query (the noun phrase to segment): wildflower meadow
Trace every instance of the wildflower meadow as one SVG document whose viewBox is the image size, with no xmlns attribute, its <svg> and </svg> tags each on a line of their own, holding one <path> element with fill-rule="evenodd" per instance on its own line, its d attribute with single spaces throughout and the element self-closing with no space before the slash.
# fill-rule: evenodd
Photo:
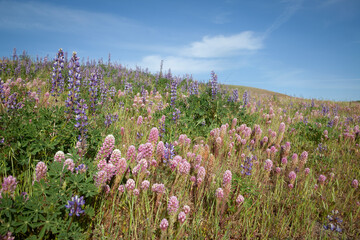
<svg viewBox="0 0 360 240">
<path fill-rule="evenodd" d="M 33 59 L 25 53 L 19 55 L 14 48 L 13 57 L 3 57 L 0 61 L 0 239 L 360 239 L 360 102 L 337 102 L 297 98 L 257 89 L 222 85 L 215 72 L 209 73 L 209 82 L 198 81 L 190 75 L 176 76 L 171 73 L 171 69 L 154 73 L 140 67 L 132 69 L 110 61 L 84 59 L 75 52 L 71 54 L 60 48 L 55 56 Z"/>
</svg>

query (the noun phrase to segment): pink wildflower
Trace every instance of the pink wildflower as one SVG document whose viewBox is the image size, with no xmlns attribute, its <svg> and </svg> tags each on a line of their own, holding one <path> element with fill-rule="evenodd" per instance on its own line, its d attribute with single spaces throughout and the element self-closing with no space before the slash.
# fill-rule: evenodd
<svg viewBox="0 0 360 240">
<path fill-rule="evenodd" d="M 232 178 L 232 174 L 230 170 L 226 170 L 223 176 L 223 187 L 224 187 L 228 186 L 231 182 Z"/>
<path fill-rule="evenodd" d="M 135 181 L 132 179 L 128 179 L 126 183 L 125 188 L 129 191 L 136 189 L 135 188 Z"/>
<path fill-rule="evenodd" d="M 176 196 L 171 196 L 173 197 L 169 197 L 171 198 L 169 199 L 167 208 L 169 215 L 172 215 L 177 212 L 177 211 L 179 207 L 179 202 Z"/>
<path fill-rule="evenodd" d="M 265 164 L 264 169 L 269 172 L 271 171 L 273 164 L 273 163 L 270 159 L 266 159 L 268 160 L 265 160 Z"/>
<path fill-rule="evenodd" d="M 61 163 L 64 159 L 65 161 L 65 156 L 64 152 L 60 151 L 56 152 L 56 153 L 54 157 L 54 161 L 60 162 Z"/>
<path fill-rule="evenodd" d="M 150 184 L 151 183 L 147 180 L 144 180 L 141 184 L 141 189 L 145 191 L 149 188 Z"/>
<path fill-rule="evenodd" d="M 324 175 L 320 175 L 318 179 L 318 180 L 320 184 L 324 184 L 326 180 L 326 176 Z"/>
<path fill-rule="evenodd" d="M 190 213 L 190 209 L 191 210 L 189 206 L 188 205 L 184 205 L 183 210 L 185 213 L 186 214 Z"/>
<path fill-rule="evenodd" d="M 244 198 L 242 195 L 238 195 L 238 198 L 237 196 L 236 201 L 237 205 L 239 205 L 243 203 L 245 199 Z"/>
<path fill-rule="evenodd" d="M 45 178 L 47 171 L 47 167 L 44 162 L 40 161 L 41 162 L 38 162 L 35 169 L 36 175 L 36 181 L 40 181 L 40 180 Z"/>
<path fill-rule="evenodd" d="M 160 141 L 157 146 L 156 153 L 156 157 L 157 155 L 158 160 L 161 160 L 164 155 L 164 151 L 165 147 L 163 142 L 161 141 Z"/>
<path fill-rule="evenodd" d="M 11 195 L 13 195 L 13 194 L 15 190 L 17 185 L 16 178 L 10 175 L 8 177 L 4 177 L 2 185 L 2 188 L 0 192 L 5 192 Z"/>
<path fill-rule="evenodd" d="M 183 224 L 184 223 L 186 219 L 186 215 L 185 212 L 181 211 L 178 215 L 178 219 L 181 224 Z"/>
<path fill-rule="evenodd" d="M 103 144 L 97 155 L 96 159 L 98 160 L 105 159 L 111 154 L 114 148 L 115 144 L 115 139 L 113 135 L 108 135 L 105 139 Z"/>
<path fill-rule="evenodd" d="M 69 166 L 66 168 L 72 172 L 74 171 L 74 169 L 75 165 L 73 161 L 73 160 L 69 158 L 70 159 L 66 159 L 63 166 L 65 169 L 65 166 Z"/>
<path fill-rule="evenodd" d="M 125 186 L 124 185 L 120 185 L 118 188 L 118 190 L 121 194 L 122 193 L 125 191 Z"/>
<path fill-rule="evenodd" d="M 107 180 L 107 175 L 106 171 L 102 170 L 100 171 L 98 171 L 95 177 L 95 185 L 99 187 L 100 187 L 104 186 Z"/>
<path fill-rule="evenodd" d="M 358 188 L 359 184 L 359 183 L 357 179 L 354 179 L 352 182 L 352 187 L 356 189 Z"/>
<path fill-rule="evenodd" d="M 164 218 L 164 220 L 163 218 L 160 224 L 160 228 L 163 232 L 164 231 L 168 228 L 169 224 L 167 220 L 167 219 Z"/>
<path fill-rule="evenodd" d="M 291 183 L 295 183 L 294 182 L 296 178 L 296 174 L 295 171 L 291 171 L 288 176 L 290 180 Z"/>
<path fill-rule="evenodd" d="M 143 121 L 143 117 L 141 116 L 139 116 L 137 120 L 137 125 L 141 125 Z"/>
<path fill-rule="evenodd" d="M 129 146 L 127 153 L 127 159 L 131 161 L 135 160 L 136 155 L 136 151 L 135 153 L 136 149 L 135 146 L 131 145 L 132 146 Z"/>
<path fill-rule="evenodd" d="M 224 193 L 222 188 L 218 188 L 215 193 L 216 198 L 220 200 L 224 197 Z"/>
<path fill-rule="evenodd" d="M 283 122 L 281 123 L 280 124 L 279 129 L 279 133 L 284 133 L 285 131 L 285 123 Z"/>
<path fill-rule="evenodd" d="M 149 137 L 148 142 L 156 144 L 158 140 L 159 136 L 159 132 L 157 128 L 155 127 L 151 129 Z"/>
<path fill-rule="evenodd" d="M 140 193 L 139 189 L 136 188 L 136 190 L 135 188 L 133 192 L 134 196 L 138 196 Z"/>
</svg>

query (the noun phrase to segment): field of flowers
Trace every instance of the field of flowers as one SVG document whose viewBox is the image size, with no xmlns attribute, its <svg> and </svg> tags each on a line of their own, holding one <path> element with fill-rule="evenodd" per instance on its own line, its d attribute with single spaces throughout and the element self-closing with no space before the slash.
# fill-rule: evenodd
<svg viewBox="0 0 360 240">
<path fill-rule="evenodd" d="M 360 193 L 358 180 L 360 176 L 360 102 L 349 103 L 301 99 L 287 96 L 270 94 L 221 85 L 213 71 L 209 76 L 209 82 L 198 82 L 189 75 L 181 77 L 172 75 L 170 70 L 153 74 L 141 68 L 130 69 L 110 61 L 81 61 L 75 52 L 69 57 L 61 48 L 54 58 L 31 59 L 25 53 L 0 60 L 0 239 L 360 239 Z"/>
</svg>

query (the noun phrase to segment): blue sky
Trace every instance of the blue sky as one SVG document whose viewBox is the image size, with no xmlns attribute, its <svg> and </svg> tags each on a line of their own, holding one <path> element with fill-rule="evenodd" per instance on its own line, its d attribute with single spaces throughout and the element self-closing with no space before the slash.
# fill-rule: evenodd
<svg viewBox="0 0 360 240">
<path fill-rule="evenodd" d="M 164 70 L 169 68 L 177 75 L 192 74 L 196 80 L 208 81 L 212 69 L 217 73 L 219 82 L 226 84 L 243 85 L 266 89 L 299 97 L 335 100 L 360 100 L 360 0 L 254 0 L 242 1 L 238 0 L 212 1 L 165 0 L 161 1 L 152 0 L 96 1 L 91 0 L 33 1 L 0 1 L 0 56 L 11 57 L 14 46 L 20 54 L 25 49 L 30 56 L 48 56 L 52 59 L 60 47 L 68 52 L 77 51 L 80 58 L 101 59 L 107 61 L 109 52 L 112 60 L 129 67 L 140 66 L 154 72 L 159 71 L 161 59 L 164 59 Z"/>
</svg>

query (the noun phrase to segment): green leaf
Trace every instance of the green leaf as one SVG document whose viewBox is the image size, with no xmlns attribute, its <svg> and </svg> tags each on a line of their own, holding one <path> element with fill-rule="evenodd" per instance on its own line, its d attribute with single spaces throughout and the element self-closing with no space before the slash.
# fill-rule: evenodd
<svg viewBox="0 0 360 240">
<path fill-rule="evenodd" d="M 85 214 L 86 214 L 91 218 L 95 215 L 95 211 L 93 207 L 89 206 L 88 205 L 85 209 Z"/>
</svg>

